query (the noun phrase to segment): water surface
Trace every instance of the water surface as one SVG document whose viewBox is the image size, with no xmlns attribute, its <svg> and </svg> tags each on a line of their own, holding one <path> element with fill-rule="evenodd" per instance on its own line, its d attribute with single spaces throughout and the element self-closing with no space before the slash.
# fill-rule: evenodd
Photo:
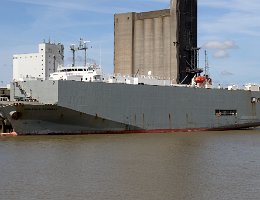
<svg viewBox="0 0 260 200">
<path fill-rule="evenodd" d="M 125 200 L 166 200 L 170 199 L 187 200 L 212 200 L 216 199 L 253 200 L 260 200 L 260 130 L 243 130 L 241 131 L 159 134 L 99 135 L 69 136 L 22 136 L 11 138 L 4 137 L 0 138 L 0 199 L 7 200 L 17 199 L 22 200 L 46 199 L 57 200 L 81 200 L 85 199 L 112 200 L 120 199 Z"/>
</svg>

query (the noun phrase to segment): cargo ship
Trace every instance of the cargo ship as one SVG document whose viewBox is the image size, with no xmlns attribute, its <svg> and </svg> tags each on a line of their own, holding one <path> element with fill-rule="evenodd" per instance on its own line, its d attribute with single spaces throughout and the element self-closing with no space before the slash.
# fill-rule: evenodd
<svg viewBox="0 0 260 200">
<path fill-rule="evenodd" d="M 207 72 L 209 67 L 205 64 L 204 72 L 198 67 L 197 26 L 197 0 L 181 1 L 171 1 L 171 9 L 141 13 L 127 13 L 115 16 L 114 30 L 115 45 L 114 56 L 115 72 L 122 74 L 105 75 L 96 63 L 87 63 L 87 41 L 80 39 L 79 45 L 71 45 L 70 49 L 73 54 L 73 61 L 71 66 L 65 67 L 64 62 L 64 47 L 61 43 L 53 44 L 49 42 L 40 44 L 38 53 L 13 55 L 13 79 L 10 85 L 10 102 L 6 97 L 0 99 L 0 133 L 6 133 L 10 132 L 14 135 L 33 134 L 79 134 L 102 133 L 153 133 L 186 131 L 222 130 L 248 128 L 260 126 L 260 92 L 259 85 L 250 84 L 243 88 L 233 86 L 226 88 L 212 87 L 212 81 Z M 77 66 L 75 62 L 75 54 L 79 49 L 85 52 L 84 66 Z M 133 68 L 134 61 L 138 61 Z"/>
<path fill-rule="evenodd" d="M 79 134 L 102 133 L 123 133 L 166 132 L 189 131 L 218 130 L 239 129 L 260 126 L 260 94 L 258 85 L 250 85 L 244 89 L 239 89 L 231 88 L 227 89 L 221 88 L 213 88 L 204 77 L 197 78 L 194 85 L 189 85 L 173 84 L 166 80 L 158 80 L 150 76 L 142 77 L 108 76 L 105 80 L 99 73 L 99 69 L 94 69 L 93 66 L 87 66 L 86 71 L 89 75 L 81 76 L 80 80 L 69 80 L 76 75 L 74 74 L 59 76 L 59 74 L 52 74 L 51 80 L 35 80 L 19 81 L 11 83 L 11 101 L 2 101 L 0 108 L 0 128 L 1 132 L 14 131 L 18 134 Z M 63 74 L 65 70 L 72 72 L 67 67 L 59 71 Z"/>
<path fill-rule="evenodd" d="M 100 66 L 95 63 L 90 64 L 85 61 L 84 66 L 76 66 L 74 56 L 73 64 L 67 67 L 60 65 L 56 68 L 56 61 L 60 59 L 59 54 L 55 57 L 47 53 L 48 64 L 53 62 L 53 67 L 47 66 L 48 70 L 53 69 L 46 80 L 41 77 L 43 69 L 40 68 L 36 78 L 32 78 L 36 73 L 29 67 L 31 63 L 27 63 L 23 71 L 14 68 L 14 75 L 27 71 L 23 77 L 17 76 L 10 85 L 10 101 L 0 101 L 0 133 L 12 132 L 19 135 L 28 134 L 80 134 L 103 133 L 152 133 L 190 131 L 222 130 L 248 128 L 260 126 L 260 92 L 259 85 L 252 84 L 242 89 L 234 87 L 226 88 L 213 87 L 211 78 L 206 74 L 201 75 L 202 70 L 197 67 L 190 84 L 175 84 L 170 80 L 154 77 L 150 70 L 147 75 L 128 76 L 119 74 L 113 75 L 104 75 Z M 25 58 L 36 59 L 44 57 L 41 52 L 46 48 L 50 53 L 55 51 L 59 53 L 64 50 L 62 45 L 55 46 L 51 44 L 40 45 L 40 56 L 34 54 L 30 55 L 19 56 L 25 64 Z M 81 40 L 81 49 L 86 52 L 86 47 Z M 73 45 L 73 55 L 75 50 Z M 14 59 L 19 57 L 14 55 Z M 52 57 L 56 59 L 51 61 Z"/>
</svg>

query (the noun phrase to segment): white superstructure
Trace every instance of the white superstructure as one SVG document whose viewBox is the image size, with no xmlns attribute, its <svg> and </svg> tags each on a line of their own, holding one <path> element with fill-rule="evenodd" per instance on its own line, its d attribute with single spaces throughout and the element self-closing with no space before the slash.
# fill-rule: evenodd
<svg viewBox="0 0 260 200">
<path fill-rule="evenodd" d="M 103 76 L 101 68 L 97 64 L 93 64 L 87 63 L 86 66 L 69 66 L 67 67 L 59 66 L 56 72 L 50 74 L 49 80 L 73 80 L 77 81 L 94 82 L 99 82 L 103 81 Z"/>
<path fill-rule="evenodd" d="M 44 80 L 48 79 L 49 75 L 54 72 L 57 71 L 58 66 L 63 65 L 64 65 L 64 47 L 61 43 L 56 44 L 52 43 L 43 43 L 39 44 L 39 52 L 37 53 L 33 53 L 19 54 L 13 55 L 13 80 L 16 81 L 27 80 L 31 80 L 35 79 Z"/>
</svg>

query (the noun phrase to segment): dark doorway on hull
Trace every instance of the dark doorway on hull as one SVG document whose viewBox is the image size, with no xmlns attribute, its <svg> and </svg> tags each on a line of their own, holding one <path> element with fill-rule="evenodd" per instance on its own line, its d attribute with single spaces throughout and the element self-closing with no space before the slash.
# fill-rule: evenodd
<svg viewBox="0 0 260 200">
<path fill-rule="evenodd" d="M 5 130 L 3 129 L 5 129 L 4 122 L 3 120 L 0 120 L 0 133 L 4 133 Z"/>
<path fill-rule="evenodd" d="M 5 119 L 1 119 L 0 117 L 0 133 L 8 133 L 13 131 L 13 128 L 12 125 L 9 123 L 10 122 Z"/>
</svg>

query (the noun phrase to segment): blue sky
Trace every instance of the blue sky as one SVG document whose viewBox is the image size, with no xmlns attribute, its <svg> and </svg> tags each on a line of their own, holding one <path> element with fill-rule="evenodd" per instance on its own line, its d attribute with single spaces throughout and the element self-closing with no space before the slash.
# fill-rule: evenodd
<svg viewBox="0 0 260 200">
<path fill-rule="evenodd" d="M 44 40 L 49 41 L 49 37 L 52 42 L 62 42 L 65 46 L 65 61 L 67 64 L 71 62 L 71 55 L 69 51 L 69 45 L 78 41 L 80 37 L 91 41 L 89 53 L 88 57 L 96 59 L 98 63 L 101 55 L 101 63 L 105 72 L 109 73 L 113 73 L 113 14 L 132 11 L 139 12 L 169 8 L 170 0 L 72 0 L 1 0 L 0 15 L 0 85 L 7 84 L 12 78 L 12 55 L 19 53 L 32 53 L 38 51 L 38 44 Z M 202 48 L 200 54 L 203 55 L 203 50 L 207 48 L 211 75 L 215 84 L 237 84 L 242 85 L 246 83 L 260 83 L 260 61 L 259 57 L 260 37 L 260 7 L 259 0 L 198 0 L 198 46 Z M 204 57 L 202 56 L 200 61 L 202 68 L 204 65 Z"/>
</svg>

